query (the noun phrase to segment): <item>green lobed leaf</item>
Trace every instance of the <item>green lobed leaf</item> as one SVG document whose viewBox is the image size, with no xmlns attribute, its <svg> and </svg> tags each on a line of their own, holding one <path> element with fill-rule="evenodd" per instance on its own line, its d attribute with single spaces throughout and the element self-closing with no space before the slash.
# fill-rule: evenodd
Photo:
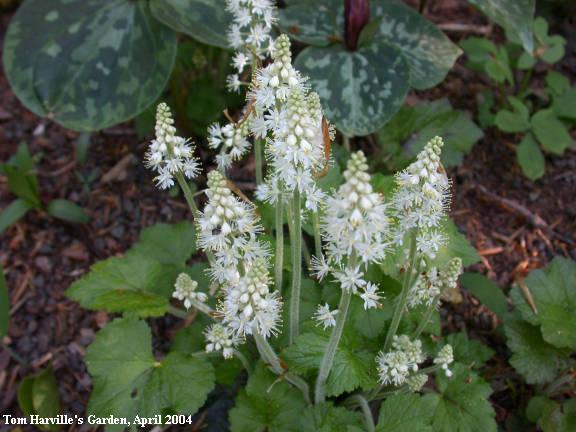
<svg viewBox="0 0 576 432">
<path fill-rule="evenodd" d="M 98 417 L 114 416 L 132 418 L 136 415 L 150 417 L 161 414 L 163 410 L 170 409 L 180 414 L 192 415 L 204 404 L 207 396 L 214 386 L 214 375 L 212 366 L 206 359 L 174 352 L 169 354 L 161 361 L 156 361 L 152 354 L 152 340 L 150 328 L 145 322 L 132 318 L 115 319 L 98 333 L 95 340 L 88 348 L 85 360 L 94 383 L 94 388 L 88 406 L 88 412 Z M 122 426 L 110 429 L 120 431 Z"/>
<path fill-rule="evenodd" d="M 305 432 L 349 432 L 351 427 L 356 427 L 361 428 L 364 424 L 361 414 L 342 407 L 336 407 L 329 403 L 324 403 L 320 405 L 308 406 L 301 415 L 301 427 L 300 431 Z"/>
<path fill-rule="evenodd" d="M 10 317 L 10 298 L 9 296 L 3 267 L 0 264 L 0 341 L 8 334 L 9 323 Z"/>
<path fill-rule="evenodd" d="M 576 87 L 571 87 L 573 88 L 568 89 L 561 94 L 555 97 L 553 101 L 553 107 L 554 111 L 558 117 L 565 118 L 572 120 L 576 120 L 576 105 L 574 102 L 576 99 Z"/>
<path fill-rule="evenodd" d="M 530 384 L 541 384 L 553 381 L 560 370 L 567 367 L 568 363 L 567 359 L 570 354 L 569 349 L 559 349 L 549 344 L 542 339 L 542 335 L 538 327 L 530 324 L 522 320 L 516 315 L 512 315 L 506 319 L 504 328 L 507 339 L 508 346 L 513 353 L 510 359 L 510 363 L 526 380 Z"/>
<path fill-rule="evenodd" d="M 516 35 L 520 40 L 525 51 L 532 53 L 534 46 L 532 23 L 535 9 L 535 0 L 467 0 L 471 3 L 476 6 L 491 19 L 511 33 Z"/>
<path fill-rule="evenodd" d="M 229 48 L 227 34 L 223 29 L 228 29 L 233 18 L 226 8 L 226 3 L 222 0 L 150 0 L 150 7 L 154 17 L 177 32 L 184 33 L 193 38 L 203 43 L 223 48 Z"/>
<path fill-rule="evenodd" d="M 47 206 L 46 211 L 52 216 L 73 223 L 85 223 L 89 221 L 89 216 L 83 208 L 76 204 L 68 200 L 62 199 L 57 199 L 49 202 Z"/>
<path fill-rule="evenodd" d="M 132 246 L 131 251 L 148 257 L 157 261 L 162 264 L 170 264 L 180 266 L 184 266 L 185 262 L 196 252 L 196 234 L 194 226 L 190 222 L 183 221 L 176 224 L 169 224 L 159 223 L 152 226 L 148 227 L 141 231 L 139 241 Z"/>
<path fill-rule="evenodd" d="M 576 403 L 573 398 L 561 404 L 552 401 L 544 406 L 541 417 L 538 422 L 538 424 L 542 429 L 543 432 L 570 432 L 576 430 Z"/>
<path fill-rule="evenodd" d="M 576 322 L 573 318 L 573 313 L 576 307 L 576 286 L 574 282 L 576 278 L 576 262 L 557 255 L 546 268 L 533 270 L 525 280 L 526 285 L 530 291 L 537 309 L 537 314 L 534 313 L 524 298 L 519 288 L 515 286 L 510 293 L 513 301 L 525 320 L 534 325 L 539 325 L 545 341 L 559 348 L 567 348 L 576 349 Z"/>
<path fill-rule="evenodd" d="M 360 136 L 369 134 L 383 126 L 400 107 L 408 91 L 408 84 L 407 80 L 408 70 L 407 64 L 397 48 L 375 40 L 355 51 L 348 51 L 341 45 L 322 47 L 311 46 L 303 50 L 295 61 L 295 67 L 310 78 L 310 85 L 320 96 L 326 117 L 346 136 Z M 390 59 L 390 62 L 381 62 L 382 58 Z"/>
<path fill-rule="evenodd" d="M 0 214 L 0 234 L 5 230 L 24 216 L 31 209 L 35 207 L 25 199 L 19 198 L 8 205 Z"/>
<path fill-rule="evenodd" d="M 306 404 L 301 393 L 284 381 L 278 380 L 276 375 L 272 374 L 262 363 L 258 364 L 250 376 L 246 387 L 239 392 L 236 398 L 235 406 L 229 412 L 231 432 L 252 432 L 265 430 L 269 432 L 301 432 L 301 416 Z"/>
<path fill-rule="evenodd" d="M 524 132 L 531 128 L 528 108 L 519 100 L 513 97 L 509 97 L 508 99 L 512 106 L 514 111 L 503 109 L 496 114 L 495 121 L 496 126 L 502 131 L 512 133 Z"/>
<path fill-rule="evenodd" d="M 26 377 L 22 382 L 18 390 L 18 400 L 20 407 L 25 415 L 29 416 L 35 414 L 45 418 L 55 417 L 61 413 L 62 408 L 58 391 L 58 385 L 53 371 L 50 367 L 33 376 Z M 60 429 L 60 425 L 39 425 L 40 430 L 50 430 L 55 431 Z"/>
<path fill-rule="evenodd" d="M 453 347 L 454 357 L 456 361 L 469 367 L 480 367 L 496 353 L 493 350 L 477 340 L 469 338 L 466 334 L 461 332 L 462 333 L 452 333 L 445 337 L 445 343 L 449 344 Z"/>
<path fill-rule="evenodd" d="M 532 117 L 531 120 L 532 131 L 544 148 L 552 153 L 559 155 L 562 155 L 567 148 L 571 146 L 572 142 L 572 139 L 566 127 L 556 116 L 553 109 L 550 108 L 536 112 Z"/>
<path fill-rule="evenodd" d="M 465 288 L 477 298 L 489 309 L 501 319 L 502 319 L 508 310 L 506 297 L 500 287 L 495 283 L 483 275 L 476 273 L 465 273 L 460 276 L 460 281 L 464 288 Z"/>
<path fill-rule="evenodd" d="M 12 89 L 26 107 L 38 115 L 48 117 L 68 128 L 80 131 L 92 131 L 105 128 L 132 118 L 157 99 L 167 83 L 176 56 L 176 34 L 151 16 L 149 1 L 109 0 L 105 5 L 99 0 L 29 0 L 24 2 L 12 19 L 5 37 L 3 56 L 4 68 Z"/>
<path fill-rule="evenodd" d="M 546 162 L 544 156 L 532 134 L 526 134 L 517 147 L 516 152 L 517 161 L 521 168 L 524 175 L 530 179 L 535 180 L 543 176 L 545 172 L 545 166 Z"/>
<path fill-rule="evenodd" d="M 376 384 L 376 378 L 372 375 L 373 369 L 374 355 L 355 347 L 349 337 L 343 337 L 336 352 L 333 365 L 327 383 L 326 392 L 327 396 L 336 396 L 346 392 L 350 392 L 358 388 L 367 389 L 373 388 Z M 285 349 L 282 354 L 291 369 L 298 373 L 305 373 L 319 369 L 322 357 L 329 340 L 329 332 L 318 329 L 315 333 L 304 333 L 296 338 L 294 344 Z"/>
<path fill-rule="evenodd" d="M 376 428 L 376 432 L 393 432 L 400 431 L 423 432 L 432 432 L 433 430 L 431 423 L 432 418 L 437 402 L 436 398 L 432 395 L 421 396 L 417 394 L 394 395 L 386 399 L 381 405 L 379 419 Z"/>
<path fill-rule="evenodd" d="M 495 413 L 489 399 L 492 390 L 489 384 L 462 365 L 455 364 L 453 368 L 454 374 L 450 379 L 441 373 L 437 374 L 436 378 L 439 395 L 433 395 L 437 402 L 432 421 L 433 430 L 439 432 L 453 431 L 466 432 L 497 432 L 497 426 L 494 419 Z"/>
</svg>

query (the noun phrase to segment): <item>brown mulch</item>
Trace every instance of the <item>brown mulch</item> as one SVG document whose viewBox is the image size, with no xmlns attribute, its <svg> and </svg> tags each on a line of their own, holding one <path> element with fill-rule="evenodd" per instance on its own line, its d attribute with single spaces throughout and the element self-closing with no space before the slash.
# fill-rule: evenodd
<svg viewBox="0 0 576 432">
<path fill-rule="evenodd" d="M 55 198 L 69 199 L 83 206 L 91 216 L 90 222 L 81 226 L 64 223 L 34 211 L 0 236 L 0 263 L 5 268 L 11 299 L 11 319 L 9 336 L 3 341 L 23 359 L 20 363 L 0 349 L 0 413 L 20 413 L 16 400 L 18 384 L 23 377 L 51 364 L 55 370 L 63 403 L 69 413 L 84 415 L 91 388 L 91 381 L 83 361 L 83 356 L 94 335 L 109 319 L 107 314 L 86 311 L 64 296 L 65 289 L 99 260 L 123 253 L 137 239 L 141 229 L 157 222 L 177 222 L 188 216 L 187 209 L 180 199 L 170 197 L 151 186 L 151 174 L 140 164 L 147 142 L 138 138 L 131 124 L 124 124 L 93 135 L 87 163 L 79 166 L 75 158 L 75 141 L 79 135 L 27 111 L 11 92 L 2 70 L 0 74 L 0 160 L 5 161 L 13 154 L 19 143 L 26 142 L 33 153 L 42 156 L 38 164 L 41 194 L 44 204 Z M 574 199 L 576 184 L 576 150 L 569 150 L 564 157 L 548 157 L 546 175 L 534 183 L 523 178 L 515 162 L 514 143 L 491 129 L 465 158 L 463 164 L 450 172 L 454 182 L 452 217 L 480 253 L 483 261 L 471 270 L 485 274 L 505 289 L 531 269 L 545 265 L 556 254 L 576 259 L 576 205 Z M 432 90 L 412 95 L 417 98 L 432 99 L 448 96 L 455 108 L 473 111 L 476 92 L 486 87 L 477 77 L 463 68 L 461 59 L 443 84 Z M 476 300 L 464 293 L 464 302 L 450 307 L 450 325 L 457 329 L 465 328 L 480 335 L 498 351 L 503 353 L 502 340 L 491 335 L 495 322 Z M 480 30 L 488 23 L 460 1 L 451 0 L 444 2 L 433 2 L 429 12 L 435 23 L 463 23 Z M 0 209 L 5 208 L 14 198 L 9 192 L 5 178 L 0 176 Z M 569 52 L 561 68 L 574 76 L 576 65 L 574 52 Z M 0 45 L 11 16 L 0 14 Z M 499 371 L 510 369 L 500 359 L 495 366 Z M 500 407 L 501 399 L 493 398 L 500 416 L 506 408 Z M 89 185 L 82 181 L 96 172 L 96 179 Z M 573 25 L 571 33 L 564 27 L 557 29 L 566 35 L 575 33 Z M 497 391 L 505 388 L 505 384 L 493 384 Z M 469 33 L 448 33 L 458 38 Z"/>
</svg>

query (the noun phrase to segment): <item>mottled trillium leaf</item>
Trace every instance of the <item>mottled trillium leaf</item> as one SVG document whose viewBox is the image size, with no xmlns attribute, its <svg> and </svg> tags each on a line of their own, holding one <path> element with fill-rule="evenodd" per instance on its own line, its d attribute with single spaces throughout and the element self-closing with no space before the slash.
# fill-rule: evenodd
<svg viewBox="0 0 576 432">
<path fill-rule="evenodd" d="M 559 348 L 567 348 L 576 349 L 576 320 L 574 320 L 574 312 L 576 305 L 576 262 L 562 257 L 556 257 L 546 268 L 533 270 L 524 281 L 532 296 L 538 313 L 535 313 L 525 299 L 519 287 L 514 287 L 510 293 L 514 304 L 520 312 L 525 320 L 534 325 L 540 326 L 543 338 L 547 342 Z"/>
<path fill-rule="evenodd" d="M 28 109 L 39 115 L 48 117 L 68 128 L 80 131 L 94 131 L 128 120 L 154 102 L 165 87 L 173 66 L 176 53 L 176 34 L 151 16 L 149 1 L 110 0 L 104 3 L 99 0 L 30 0 L 23 3 L 11 21 L 5 39 L 3 60 L 7 77 L 15 93 Z"/>
<path fill-rule="evenodd" d="M 356 51 L 347 51 L 343 45 L 335 45 L 327 47 L 308 47 L 296 58 L 295 67 L 305 75 L 310 77 L 311 86 L 320 96 L 326 117 L 346 136 L 360 136 L 367 135 L 382 127 L 401 106 L 408 90 L 408 66 L 397 48 L 374 40 L 369 44 L 361 47 Z"/>
<path fill-rule="evenodd" d="M 533 28 L 532 26 L 535 8 L 535 0 L 467 0 L 471 3 L 476 6 L 491 19 L 511 34 L 519 38 L 523 47 L 527 52 L 532 53 L 534 47 L 533 34 Z"/>
<path fill-rule="evenodd" d="M 214 386 L 215 377 L 212 365 L 204 358 L 171 352 L 161 361 L 156 361 L 152 352 L 152 338 L 150 329 L 144 321 L 131 318 L 121 318 L 110 323 L 98 333 L 94 342 L 88 349 L 85 359 L 89 372 L 93 378 L 94 388 L 88 406 L 88 412 L 98 417 L 107 417 L 111 415 L 127 418 L 131 422 L 136 414 L 144 418 L 160 414 L 165 410 L 171 410 L 179 414 L 192 415 L 203 405 L 208 394 Z M 109 428 L 109 430 L 123 430 L 122 425 Z"/>
<path fill-rule="evenodd" d="M 231 15 L 226 9 L 226 4 L 224 0 L 150 0 L 151 11 L 156 18 L 174 30 L 178 32 L 184 33 L 203 43 L 223 48 L 229 48 L 227 36 L 227 32 L 222 29 L 228 29 L 232 19 Z"/>
<path fill-rule="evenodd" d="M 317 46 L 326 46 L 335 41 L 343 41 L 344 27 L 344 1 L 338 0 L 323 0 L 319 1 L 291 1 L 287 8 L 279 10 L 279 25 L 282 31 L 288 34 L 291 38 L 304 43 Z"/>
<path fill-rule="evenodd" d="M 378 30 L 375 34 L 375 39 L 395 47 L 400 50 L 410 69 L 410 85 L 417 89 L 426 89 L 436 85 L 442 81 L 461 53 L 460 48 L 454 44 L 432 23 L 427 20 L 416 11 L 403 3 L 387 0 L 371 1 L 371 16 L 375 19 L 382 19 Z"/>
</svg>

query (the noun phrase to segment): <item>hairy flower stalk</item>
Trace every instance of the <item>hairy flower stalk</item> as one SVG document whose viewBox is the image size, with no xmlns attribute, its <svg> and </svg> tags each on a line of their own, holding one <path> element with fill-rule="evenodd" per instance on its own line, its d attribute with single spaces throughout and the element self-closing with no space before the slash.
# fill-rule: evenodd
<svg viewBox="0 0 576 432">
<path fill-rule="evenodd" d="M 362 152 L 353 153 L 343 174 L 346 181 L 334 194 L 326 199 L 325 208 L 322 224 L 322 230 L 325 243 L 325 255 L 314 258 L 312 269 L 321 280 L 331 273 L 340 284 L 342 293 L 335 324 L 321 362 L 318 378 L 316 383 L 315 398 L 316 403 L 324 402 L 325 395 L 325 385 L 332 366 L 336 350 L 341 337 L 352 295 L 356 294 L 363 299 L 365 309 L 378 306 L 380 297 L 377 292 L 377 286 L 365 280 L 363 270 L 368 264 L 382 260 L 385 255 L 387 244 L 388 219 L 386 215 L 386 208 L 382 196 L 372 190 L 366 157 Z"/>
<path fill-rule="evenodd" d="M 450 197 L 449 188 L 450 183 L 440 161 L 441 150 L 444 144 L 440 137 L 434 137 L 418 155 L 416 160 L 403 171 L 396 175 L 397 188 L 392 201 L 392 209 L 396 224 L 393 233 L 395 243 L 408 252 L 407 263 L 403 285 L 385 341 L 384 352 L 389 350 L 409 300 L 409 294 L 421 271 L 429 267 L 428 262 L 436 257 L 437 252 L 446 240 L 439 228 L 442 221 L 445 216 Z"/>
</svg>

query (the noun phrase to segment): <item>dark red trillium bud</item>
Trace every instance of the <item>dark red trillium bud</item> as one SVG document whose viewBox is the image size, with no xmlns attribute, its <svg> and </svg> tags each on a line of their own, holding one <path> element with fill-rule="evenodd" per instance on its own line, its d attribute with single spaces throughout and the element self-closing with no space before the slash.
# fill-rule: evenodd
<svg viewBox="0 0 576 432">
<path fill-rule="evenodd" d="M 345 43 L 348 50 L 352 51 L 356 50 L 360 34 L 362 30 L 370 20 L 370 9 L 369 0 L 345 0 L 344 21 L 345 19 Z"/>
</svg>

